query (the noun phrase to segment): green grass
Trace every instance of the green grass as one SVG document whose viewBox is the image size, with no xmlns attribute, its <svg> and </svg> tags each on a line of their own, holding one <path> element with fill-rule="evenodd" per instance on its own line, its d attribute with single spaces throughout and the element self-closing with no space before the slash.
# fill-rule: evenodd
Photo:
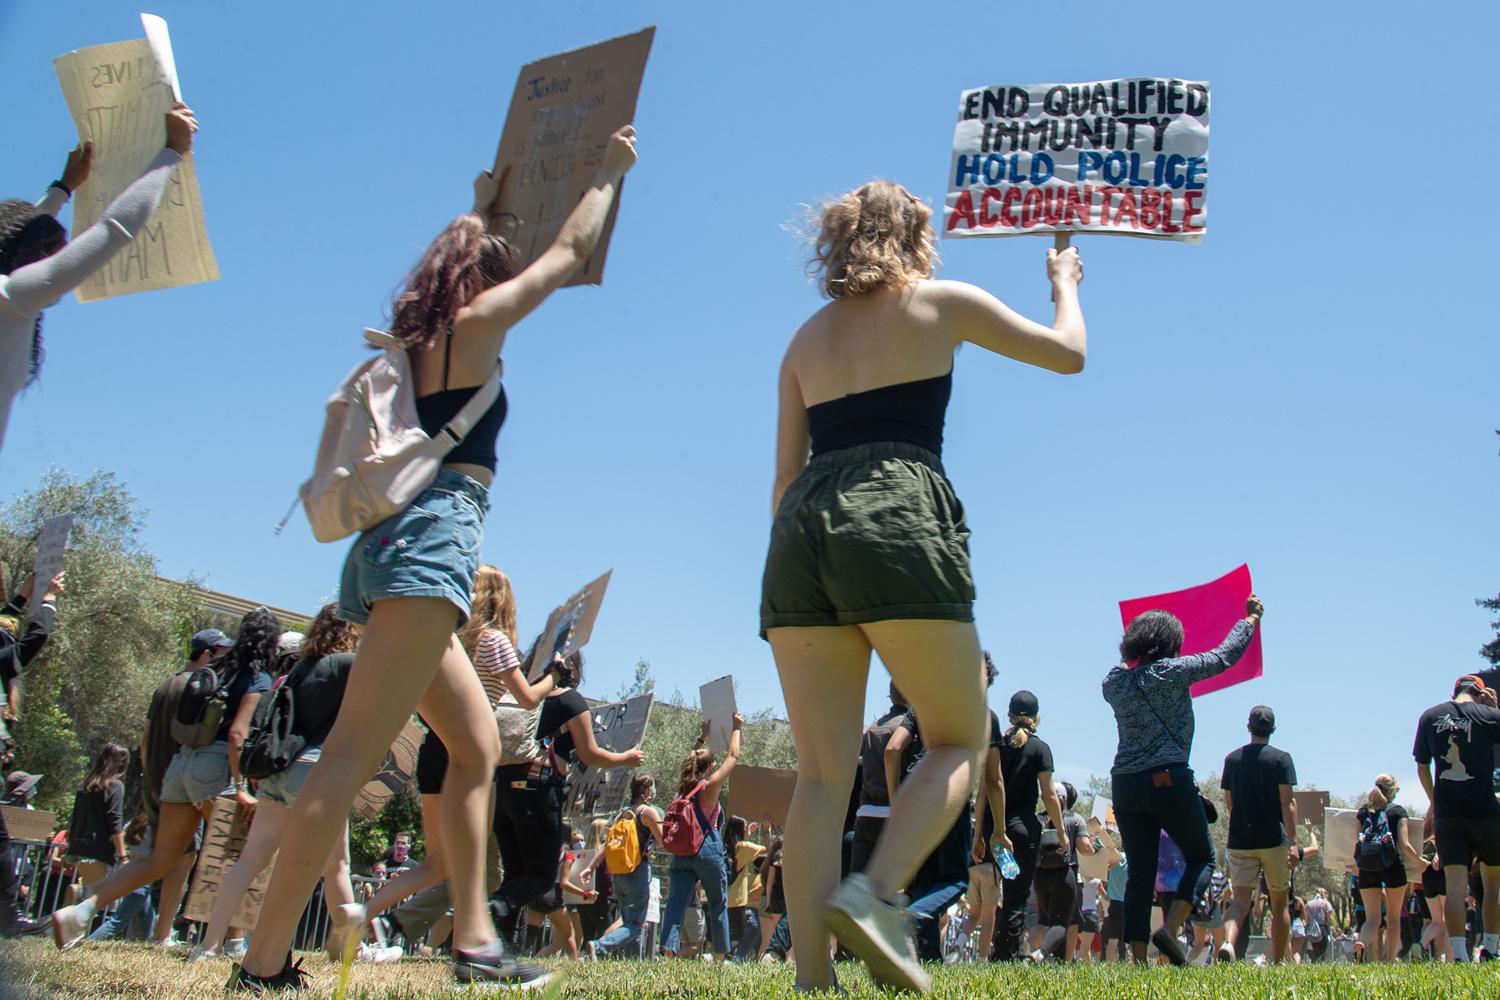
<svg viewBox="0 0 1500 1000">
<path fill-rule="evenodd" d="M 1242 965 L 1202 969 L 1139 968 L 1116 965 L 1036 968 L 979 964 L 934 968 L 934 996 L 951 1000 L 979 996 L 1014 998 L 1083 998 L 1087 1000 L 1178 1000 L 1182 998 L 1242 998 L 1300 1000 L 1370 1000 L 1374 998 L 1468 998 L 1490 1000 L 1500 996 L 1500 967 L 1413 965 L 1356 967 L 1345 965 L 1261 969 Z M 189 966 L 181 953 L 168 956 L 139 944 L 88 945 L 59 954 L 45 938 L 24 941 L 0 944 L 4 982 L 27 1000 L 45 997 L 209 1000 L 220 995 L 230 967 L 223 959 Z M 699 962 L 662 961 L 643 963 L 562 963 L 562 986 L 552 996 L 615 998 L 700 997 L 718 999 L 793 997 L 790 966 L 715 966 Z M 447 961 L 406 961 L 392 967 L 356 966 L 350 981 L 349 998 L 426 998 L 449 994 L 452 975 Z M 313 999 L 331 996 L 337 969 L 319 955 L 308 955 L 304 965 L 314 975 Z M 839 979 L 852 998 L 881 996 L 857 965 L 840 965 Z"/>
</svg>

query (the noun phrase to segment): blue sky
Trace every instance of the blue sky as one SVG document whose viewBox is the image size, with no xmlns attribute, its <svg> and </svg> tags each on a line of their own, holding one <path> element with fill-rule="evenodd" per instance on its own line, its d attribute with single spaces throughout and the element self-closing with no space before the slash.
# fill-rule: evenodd
<svg viewBox="0 0 1500 1000">
<path fill-rule="evenodd" d="M 185 94 L 202 123 L 196 160 L 220 282 L 49 310 L 47 370 L 14 411 L 0 474 L 8 497 L 48 468 L 116 470 L 152 511 L 145 539 L 167 575 L 199 574 L 218 589 L 307 610 L 334 596 L 344 545 L 317 545 L 300 519 L 278 540 L 270 532 L 310 467 L 325 397 L 359 354 L 360 328 L 381 323 L 392 290 L 430 238 L 469 203 L 472 176 L 491 161 L 517 71 L 527 60 L 657 24 L 638 116 L 641 162 L 627 185 L 603 287 L 564 290 L 514 332 L 505 350 L 511 407 L 484 554 L 515 578 L 527 635 L 565 595 L 609 566 L 616 573 L 590 654 L 589 694 L 612 693 L 645 656 L 666 692 L 733 672 L 744 707 L 783 709 L 768 648 L 754 634 L 771 483 L 776 365 L 791 331 L 819 305 L 794 234 L 807 205 L 881 175 L 941 202 L 960 90 L 975 86 L 1157 74 L 1213 82 L 1209 232 L 1201 247 L 1097 236 L 1077 239 L 1089 271 L 1081 293 L 1092 340 L 1086 373 L 1065 379 L 970 349 L 959 355 L 945 458 L 971 522 L 981 635 L 1003 669 L 991 704 L 1026 686 L 1038 693 L 1062 778 L 1107 772 L 1115 728 L 1097 687 L 1119 640 L 1116 600 L 1201 583 L 1248 561 L 1267 606 L 1265 679 L 1199 700 L 1195 766 L 1210 771 L 1241 741 L 1248 707 L 1271 703 L 1304 782 L 1351 795 L 1388 769 L 1420 798 L 1408 752 L 1416 716 L 1477 660 L 1488 620 L 1472 599 L 1500 590 L 1495 316 L 1476 291 L 1496 262 L 1480 178 L 1498 147 L 1483 118 L 1495 5 L 1294 4 L 1196 5 L 1192 17 L 1071 2 L 1037 15 L 953 14 L 892 4 L 361 3 L 236 5 L 164 2 Z M 135 5 L 64 0 L 0 6 L 0 62 L 10 99 L 0 195 L 37 196 L 76 140 L 50 62 L 67 49 L 141 36 Z M 943 276 L 977 282 L 1031 316 L 1050 317 L 1041 239 L 945 241 Z"/>
</svg>

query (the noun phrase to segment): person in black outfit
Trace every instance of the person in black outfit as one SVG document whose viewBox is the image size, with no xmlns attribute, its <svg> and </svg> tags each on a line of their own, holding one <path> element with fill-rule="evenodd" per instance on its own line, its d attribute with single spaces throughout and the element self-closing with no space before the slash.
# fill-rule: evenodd
<svg viewBox="0 0 1500 1000">
<path fill-rule="evenodd" d="M 1035 734 L 1040 719 L 1039 702 L 1035 694 L 1024 689 L 1011 696 L 1008 711 L 1011 728 L 1002 735 L 1000 758 L 1006 795 L 1006 832 L 1012 844 L 1019 872 L 1015 878 L 1004 880 L 1002 895 L 1002 911 L 993 942 L 993 957 L 1004 962 L 1024 958 L 1023 942 L 1027 901 L 1030 895 L 1037 865 L 1042 825 L 1037 811 L 1040 800 L 1055 828 L 1062 831 L 1062 846 L 1067 849 L 1062 809 L 1053 780 L 1053 756 L 1049 745 Z"/>
<path fill-rule="evenodd" d="M 505 765 L 497 769 L 493 829 L 498 840 L 504 875 L 499 888 L 489 898 L 492 915 L 503 938 L 513 940 L 525 906 L 545 895 L 557 882 L 559 845 L 562 841 L 562 817 L 567 775 L 572 757 L 593 768 L 637 767 L 645 759 L 639 748 L 620 753 L 600 749 L 596 741 L 588 703 L 578 690 L 583 670 L 583 655 L 574 651 L 559 667 L 559 689 L 543 700 L 536 738 L 542 749 L 541 756 L 530 764 Z"/>
<path fill-rule="evenodd" d="M 861 739 L 859 774 L 860 779 L 856 786 L 858 802 L 849 849 L 848 872 L 864 872 L 890 810 L 890 803 L 884 761 L 885 748 L 909 711 L 905 698 L 892 682 L 889 688 L 890 708 L 867 727 Z"/>
<path fill-rule="evenodd" d="M 994 710 L 988 710 L 990 733 L 975 805 L 978 814 L 973 825 L 974 837 L 970 857 L 968 898 L 970 907 L 970 920 L 978 927 L 979 939 L 987 953 L 993 942 L 1001 895 L 1002 881 L 995 849 L 1014 851 L 1005 829 L 1006 803 L 1000 752 L 1005 737 Z M 986 689 L 991 688 L 998 672 L 989 651 L 985 649 L 983 656 Z"/>
<path fill-rule="evenodd" d="M 1092 855 L 1095 849 L 1093 839 L 1087 832 L 1084 818 L 1071 810 L 1077 801 L 1077 791 L 1069 782 L 1063 782 L 1059 797 L 1064 820 L 1060 826 L 1050 817 L 1040 836 L 1035 883 L 1040 928 L 1046 932 L 1038 948 L 1043 956 L 1059 956 L 1066 960 L 1073 959 L 1081 918 L 1081 888 L 1078 875 L 1078 854 Z"/>
<path fill-rule="evenodd" d="M 1291 886 L 1291 847 L 1295 845 L 1297 825 L 1296 803 L 1291 792 L 1298 778 L 1291 755 L 1268 744 L 1275 729 L 1275 715 L 1268 706 L 1256 706 L 1250 713 L 1247 726 L 1251 742 L 1231 752 L 1224 761 L 1221 783 L 1229 816 L 1227 867 L 1234 895 L 1225 923 L 1225 945 L 1219 948 L 1218 961 L 1234 961 L 1239 927 L 1249 914 L 1259 878 L 1264 878 L 1271 908 L 1271 962 L 1285 961 L 1290 932 L 1290 917 L 1287 901 Z"/>
<path fill-rule="evenodd" d="M 78 859 L 77 868 L 80 880 L 87 887 L 102 878 L 109 866 L 124 864 L 126 856 L 123 813 L 125 786 L 121 779 L 129 765 L 129 751 L 119 744 L 110 741 L 100 752 L 87 776 L 76 792 L 68 836 L 68 854 Z"/>
</svg>

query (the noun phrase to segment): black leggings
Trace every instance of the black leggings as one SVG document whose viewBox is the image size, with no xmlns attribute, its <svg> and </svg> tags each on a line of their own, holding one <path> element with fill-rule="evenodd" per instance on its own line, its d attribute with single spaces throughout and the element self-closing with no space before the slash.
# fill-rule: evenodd
<svg viewBox="0 0 1500 1000">
<path fill-rule="evenodd" d="M 1005 879 L 1003 883 L 1001 916 L 996 925 L 993 943 L 993 959 L 1000 961 L 1014 960 L 1026 954 L 1023 944 L 1027 903 L 1030 896 L 1038 858 L 1042 822 L 1036 815 L 1006 817 L 1006 832 L 1012 842 L 1013 853 L 1020 872 L 1015 879 Z"/>
<path fill-rule="evenodd" d="M 1186 866 L 1174 898 L 1192 903 L 1201 896 L 1213 871 L 1214 855 L 1206 817 L 1192 770 L 1186 765 L 1175 765 L 1150 771 L 1112 775 L 1114 812 L 1129 864 L 1124 905 L 1123 938 L 1125 942 L 1148 942 L 1162 830 L 1166 832 L 1183 854 Z"/>
<path fill-rule="evenodd" d="M 541 898 L 557 885 L 562 847 L 562 818 L 565 782 L 557 777 L 536 785 L 518 789 L 502 776 L 497 782 L 493 827 L 498 843 L 503 869 L 503 881 L 490 899 L 497 911 L 499 930 L 504 939 L 513 940 L 521 912 L 529 904 Z"/>
</svg>

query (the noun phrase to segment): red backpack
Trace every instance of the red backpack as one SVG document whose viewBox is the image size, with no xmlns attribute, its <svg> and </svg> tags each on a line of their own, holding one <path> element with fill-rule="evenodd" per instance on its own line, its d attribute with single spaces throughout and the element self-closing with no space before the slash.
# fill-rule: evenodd
<svg viewBox="0 0 1500 1000">
<path fill-rule="evenodd" d="M 707 820 L 697 802 L 697 796 L 708 783 L 700 781 L 687 795 L 677 798 L 670 804 L 662 824 L 663 835 L 661 847 L 671 855 L 685 857 L 696 856 L 701 848 L 706 834 L 705 824 Z"/>
</svg>

